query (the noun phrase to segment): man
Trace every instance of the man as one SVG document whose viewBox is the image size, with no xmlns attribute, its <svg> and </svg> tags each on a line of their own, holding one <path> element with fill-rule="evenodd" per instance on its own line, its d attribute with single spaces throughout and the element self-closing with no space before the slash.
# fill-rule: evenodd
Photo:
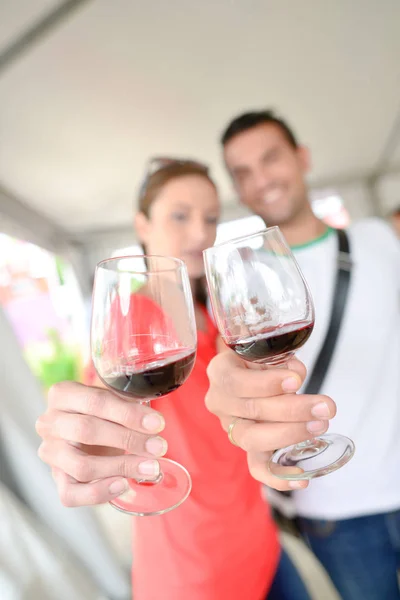
<svg viewBox="0 0 400 600">
<path fill-rule="evenodd" d="M 400 598 L 396 572 L 400 565 L 400 440 L 398 432 L 400 413 L 400 246 L 390 227 L 375 218 L 356 223 L 349 232 L 354 267 L 347 304 L 336 349 L 320 393 L 333 397 L 339 410 L 330 428 L 355 440 L 356 454 L 347 466 L 314 482 L 305 490 L 294 492 L 294 499 L 303 532 L 315 553 L 327 569 L 344 600 L 375 600 Z M 333 231 L 314 215 L 308 196 L 306 175 L 310 168 L 310 152 L 297 139 L 287 124 L 268 110 L 240 115 L 231 122 L 222 136 L 224 159 L 241 202 L 262 218 L 268 226 L 278 225 L 286 237 L 310 286 L 316 306 L 316 325 L 310 340 L 299 353 L 299 357 L 311 372 L 329 325 L 337 265 L 337 239 Z M 276 445 L 271 425 L 265 425 L 265 438 L 255 435 L 254 420 L 270 422 L 269 407 L 274 408 L 273 400 L 264 398 L 257 380 L 260 372 L 254 369 L 245 371 L 246 385 L 236 385 L 245 368 L 245 363 L 231 352 L 225 352 L 214 359 L 209 368 L 210 388 L 207 398 L 208 408 L 220 417 L 222 425 L 227 431 L 235 416 L 241 417 L 229 431 L 238 445 L 247 451 L 250 470 L 255 478 L 278 489 L 283 489 L 267 474 L 266 463 Z M 326 408 L 322 405 L 315 408 L 315 416 L 323 421 Z M 229 390 L 223 389 L 228 380 Z"/>
</svg>

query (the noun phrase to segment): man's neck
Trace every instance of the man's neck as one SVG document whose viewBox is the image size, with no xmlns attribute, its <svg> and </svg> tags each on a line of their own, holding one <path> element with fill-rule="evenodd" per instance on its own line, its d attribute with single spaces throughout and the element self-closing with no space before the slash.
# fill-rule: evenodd
<svg viewBox="0 0 400 600">
<path fill-rule="evenodd" d="M 280 228 L 290 246 L 296 246 L 306 244 L 322 236 L 327 229 L 327 225 L 317 218 L 310 208 L 310 212 L 300 215 L 288 223 L 280 225 Z"/>
</svg>

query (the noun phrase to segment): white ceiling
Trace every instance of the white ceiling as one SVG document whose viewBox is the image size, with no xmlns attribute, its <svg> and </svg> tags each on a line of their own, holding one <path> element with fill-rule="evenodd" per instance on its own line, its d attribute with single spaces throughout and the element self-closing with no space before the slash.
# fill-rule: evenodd
<svg viewBox="0 0 400 600">
<path fill-rule="evenodd" d="M 234 201 L 232 190 L 222 167 L 217 137 L 229 119 L 242 110 L 273 106 L 290 119 L 302 140 L 311 146 L 314 158 L 313 182 L 329 182 L 372 174 L 379 164 L 400 108 L 400 2 L 396 0 L 301 0 L 211 0 L 190 4 L 185 0 L 157 0 L 150 2 L 127 0 L 94 0 L 87 2 L 19 57 L 0 73 L 0 182 L 7 190 L 66 229 L 77 232 L 126 225 L 131 213 L 132 197 L 140 179 L 146 158 L 157 153 L 196 157 L 211 164 L 225 202 Z M 48 0 L 0 0 L 0 52 L 46 12 L 61 3 Z M 396 152 L 388 157 L 387 166 L 400 167 L 400 142 Z"/>
<path fill-rule="evenodd" d="M 400 164 L 400 135 L 399 138 L 388 164 L 393 167 L 395 168 L 399 168 Z"/>
</svg>

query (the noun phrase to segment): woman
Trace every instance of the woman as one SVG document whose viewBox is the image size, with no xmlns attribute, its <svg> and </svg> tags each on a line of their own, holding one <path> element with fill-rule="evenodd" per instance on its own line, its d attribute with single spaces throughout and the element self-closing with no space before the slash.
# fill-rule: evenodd
<svg viewBox="0 0 400 600">
<path fill-rule="evenodd" d="M 198 348 L 196 362 L 191 375 L 185 385 L 166 398 L 153 401 L 152 407 L 159 410 L 165 418 L 165 437 L 168 441 L 168 456 L 184 464 L 191 474 L 193 485 L 191 494 L 181 507 L 162 516 L 134 519 L 133 552 L 133 597 L 137 600 L 264 600 L 273 583 L 277 597 L 285 599 L 279 580 L 275 580 L 280 556 L 280 549 L 277 530 L 262 496 L 259 484 L 250 476 L 244 453 L 229 442 L 216 417 L 207 411 L 204 400 L 208 389 L 207 365 L 217 351 L 217 331 L 207 312 L 202 251 L 214 244 L 220 208 L 216 188 L 205 167 L 192 161 L 154 161 L 142 188 L 139 199 L 139 211 L 135 218 L 135 229 L 146 253 L 179 257 L 186 263 L 192 287 L 198 333 Z M 306 592 L 290 562 L 285 556 L 282 565 L 286 570 L 285 579 L 296 588 L 292 600 L 307 598 Z M 70 404 L 77 413 L 88 414 L 87 403 L 78 400 L 85 395 L 78 390 Z M 42 452 L 44 459 L 56 468 L 56 478 L 66 477 L 60 472 L 60 463 L 51 457 L 51 450 Z M 159 446 L 152 455 L 159 456 L 165 453 L 166 445 L 158 436 Z M 52 429 L 53 436 L 52 418 L 47 417 L 47 427 Z M 115 439 L 115 448 L 121 447 Z M 107 446 L 113 446 L 108 438 Z"/>
</svg>

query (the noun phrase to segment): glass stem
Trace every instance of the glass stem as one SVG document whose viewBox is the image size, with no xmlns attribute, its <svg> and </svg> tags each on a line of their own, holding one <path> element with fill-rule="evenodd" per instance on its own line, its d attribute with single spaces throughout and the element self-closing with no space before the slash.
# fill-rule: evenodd
<svg viewBox="0 0 400 600">
<path fill-rule="evenodd" d="M 315 438 L 311 438 L 301 442 L 300 442 L 295 445 L 297 449 L 306 449 L 306 448 L 315 446 L 316 439 Z"/>
<path fill-rule="evenodd" d="M 283 357 L 275 363 L 266 365 L 263 365 L 264 368 L 287 368 L 288 363 L 294 356 L 294 354 L 290 354 Z M 295 447 L 299 449 L 304 449 L 315 446 L 316 440 L 315 438 L 310 438 L 302 442 L 296 443 Z"/>
<path fill-rule="evenodd" d="M 151 404 L 152 399 L 141 399 L 143 400 L 139 400 L 139 404 L 142 405 L 151 407 L 150 406 L 150 402 Z"/>
<path fill-rule="evenodd" d="M 135 479 L 137 483 L 141 484 L 154 485 L 160 482 L 163 478 L 163 474 L 160 467 L 160 472 L 156 478 L 151 480 L 147 479 Z M 151 403 L 151 401 L 155 399 L 153 398 L 149 398 L 151 399 L 145 399 L 139 400 L 139 404 L 143 406 L 147 406 L 150 407 Z"/>
</svg>

